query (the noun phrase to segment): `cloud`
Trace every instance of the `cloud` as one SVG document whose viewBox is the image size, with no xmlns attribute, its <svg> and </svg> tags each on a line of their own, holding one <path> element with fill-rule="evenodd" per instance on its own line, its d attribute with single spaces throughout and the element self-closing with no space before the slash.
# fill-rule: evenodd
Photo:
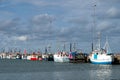
<svg viewBox="0 0 120 80">
<path fill-rule="evenodd" d="M 15 15 L 11 12 L 7 11 L 2 11 L 1 9 L 0 13 L 2 16 L 1 16 L 0 16 L 3 20 L 5 17 L 3 17 L 3 16 L 7 16 L 8 18 L 7 19 L 11 16 Z"/>
<path fill-rule="evenodd" d="M 20 18 L 13 18 L 15 19 L 10 19 L 2 21 L 4 20 L 2 20 L 0 21 L 1 25 L 0 26 L 0 30 L 9 30 L 14 29 L 14 27 L 18 25 L 19 19 Z"/>
<path fill-rule="evenodd" d="M 88 20 L 86 20 L 87 18 L 85 20 L 85 16 L 84 18 L 82 17 L 78 17 L 76 18 L 74 17 L 68 20 L 70 21 L 67 21 L 74 24 L 83 25 L 84 25 L 88 23 Z"/>
<path fill-rule="evenodd" d="M 0 31 L 4 32 L 6 35 L 15 35 L 19 32 L 17 32 L 20 28 L 20 19 L 18 18 L 13 18 L 15 19 L 2 20 L 0 22 L 1 26 L 0 24 Z"/>
<path fill-rule="evenodd" d="M 42 40 L 46 38 L 50 38 L 51 36 L 51 38 L 55 36 L 54 34 L 56 30 L 55 29 L 52 25 L 52 21 L 55 19 L 54 16 L 46 14 L 42 14 L 34 16 L 31 20 L 29 20 L 28 24 L 26 23 L 21 22 L 21 19 L 17 18 L 6 20 L 1 20 L 0 23 L 1 24 L 0 27 L 0 31 L 4 32 L 6 35 L 16 36 L 20 36 L 25 35 L 29 36 L 31 40 L 36 39 L 40 39 Z M 20 38 L 22 37 L 18 38 L 19 40 L 23 40 Z"/>
<path fill-rule="evenodd" d="M 114 7 L 113 7 L 111 8 L 107 11 L 107 13 L 108 17 L 118 19 L 116 18 L 120 18 L 120 10 Z"/>
<path fill-rule="evenodd" d="M 36 15 L 32 18 L 30 22 L 30 26 L 28 27 L 30 27 L 32 32 L 41 34 L 45 35 L 46 34 L 47 35 L 55 31 L 52 29 L 56 28 L 52 26 L 54 25 L 52 25 L 55 19 L 55 17 L 51 15 L 45 14 L 39 14 L 41 15 Z"/>
<path fill-rule="evenodd" d="M 55 18 L 54 17 L 54 16 L 46 14 L 39 14 L 41 15 L 37 15 L 33 17 L 32 22 L 37 25 L 39 25 L 43 24 L 43 25 L 51 23 Z"/>
<path fill-rule="evenodd" d="M 109 22 L 107 21 L 103 21 L 98 24 L 96 29 L 99 31 L 104 31 L 102 30 L 106 31 L 107 29 L 107 31 L 115 26 L 111 26 L 113 25 Z"/>
<path fill-rule="evenodd" d="M 22 36 L 15 37 L 15 40 L 25 41 L 29 38 L 28 37 L 24 35 Z"/>
</svg>

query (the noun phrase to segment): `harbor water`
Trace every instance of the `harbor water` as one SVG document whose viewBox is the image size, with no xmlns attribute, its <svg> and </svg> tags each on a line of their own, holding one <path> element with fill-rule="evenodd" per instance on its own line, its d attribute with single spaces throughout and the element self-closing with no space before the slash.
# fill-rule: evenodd
<svg viewBox="0 0 120 80">
<path fill-rule="evenodd" d="M 0 62 L 0 80 L 120 80 L 120 65 L 99 65 L 88 63 L 57 63 L 49 61 L 35 61 L 19 60 L 7 60 L 1 59 Z"/>
</svg>

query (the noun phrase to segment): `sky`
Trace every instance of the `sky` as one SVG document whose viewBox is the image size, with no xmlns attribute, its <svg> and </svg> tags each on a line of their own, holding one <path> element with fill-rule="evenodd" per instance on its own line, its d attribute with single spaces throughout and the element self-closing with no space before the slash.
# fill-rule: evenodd
<svg viewBox="0 0 120 80">
<path fill-rule="evenodd" d="M 94 42 L 94 46 L 95 46 L 97 34 L 99 31 L 101 34 L 101 47 L 103 47 L 106 39 L 106 35 L 108 38 L 109 44 L 112 52 L 120 52 L 120 44 L 119 46 L 120 40 L 120 11 L 119 6 L 120 0 L 0 0 L 0 47 L 1 49 L 5 48 L 7 50 L 13 48 L 25 49 L 30 50 L 41 50 L 42 53 L 46 47 L 49 48 L 50 53 L 51 52 L 56 52 L 59 50 L 63 50 L 65 44 L 65 50 L 69 52 L 69 45 L 70 43 L 74 44 L 75 48 L 76 49 L 80 50 L 83 52 L 87 52 L 87 53 L 91 52 L 91 45 L 92 41 Z M 93 6 L 96 5 L 96 7 Z M 95 17 L 94 15 L 95 12 Z M 95 20 L 95 25 L 94 23 Z M 93 36 L 94 33 L 94 38 Z"/>
</svg>

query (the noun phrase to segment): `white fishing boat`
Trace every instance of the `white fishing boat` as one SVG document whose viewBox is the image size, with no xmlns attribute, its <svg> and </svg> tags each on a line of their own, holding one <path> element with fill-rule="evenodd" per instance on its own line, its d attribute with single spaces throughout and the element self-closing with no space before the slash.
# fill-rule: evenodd
<svg viewBox="0 0 120 80">
<path fill-rule="evenodd" d="M 109 54 L 108 54 L 103 50 L 97 50 L 93 51 L 90 57 L 90 59 L 91 63 L 98 64 L 112 64 L 113 60 L 113 56 Z"/>
<path fill-rule="evenodd" d="M 7 55 L 5 54 L 7 53 L 1 53 L 0 56 L 1 59 L 5 59 Z"/>
<path fill-rule="evenodd" d="M 54 62 L 69 62 L 69 57 L 67 53 L 65 52 L 59 52 L 53 55 L 54 59 Z"/>
<path fill-rule="evenodd" d="M 100 48 L 100 39 L 99 41 L 99 45 L 98 43 L 99 47 L 97 49 L 93 50 L 89 57 L 91 62 L 91 63 L 98 64 L 112 64 L 113 60 L 114 62 L 113 54 L 112 56 L 110 48 L 108 42 L 109 41 L 106 41 L 105 46 L 102 48 Z"/>
<path fill-rule="evenodd" d="M 106 42 L 104 48 L 101 48 L 101 42 L 100 44 L 101 40 L 100 39 L 101 33 L 98 33 L 97 39 L 98 37 L 98 43 L 97 43 L 95 48 L 93 44 L 94 43 L 94 39 L 93 40 L 92 45 L 92 52 L 89 56 L 89 58 L 91 62 L 91 63 L 98 64 L 112 64 L 113 60 L 113 57 L 110 53 L 108 48 L 109 48 L 108 40 L 106 38 Z M 94 35 L 95 29 L 95 25 L 96 27 L 95 22 L 96 22 L 95 19 L 95 9 L 96 5 L 94 5 L 94 20 L 93 33 L 93 38 L 96 38 L 95 37 Z"/>
</svg>

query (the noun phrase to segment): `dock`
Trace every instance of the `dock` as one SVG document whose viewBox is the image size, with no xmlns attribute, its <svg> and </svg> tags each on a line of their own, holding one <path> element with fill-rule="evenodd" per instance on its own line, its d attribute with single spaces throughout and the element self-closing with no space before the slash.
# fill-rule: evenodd
<svg viewBox="0 0 120 80">
<path fill-rule="evenodd" d="M 120 54 L 118 53 L 119 54 L 114 54 L 114 60 L 113 64 L 120 64 Z"/>
</svg>

